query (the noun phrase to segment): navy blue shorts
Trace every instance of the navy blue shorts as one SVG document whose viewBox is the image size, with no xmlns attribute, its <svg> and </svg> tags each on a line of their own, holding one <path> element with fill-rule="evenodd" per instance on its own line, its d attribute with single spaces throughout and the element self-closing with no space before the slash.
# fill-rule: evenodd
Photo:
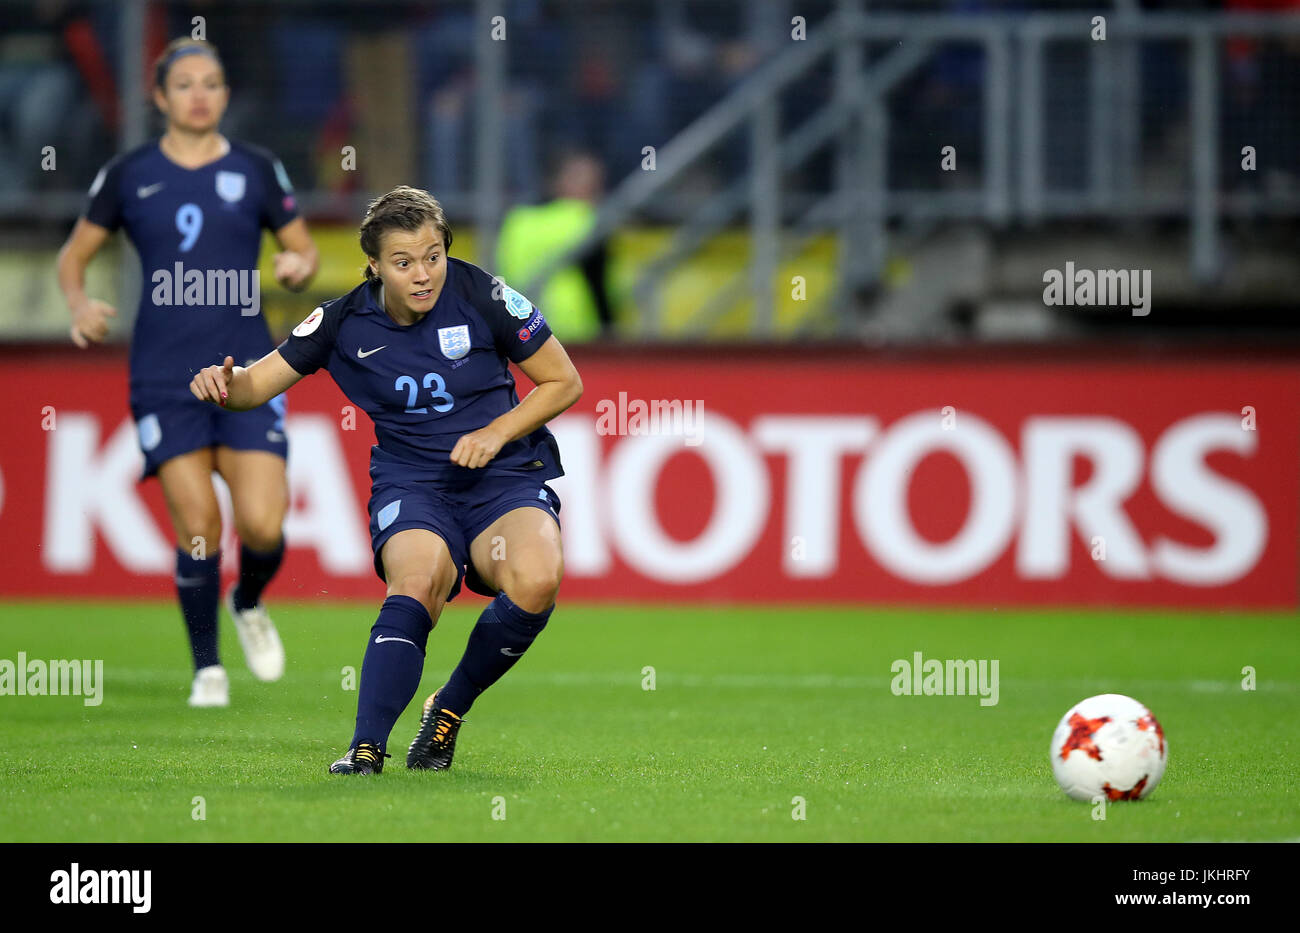
<svg viewBox="0 0 1300 933">
<path fill-rule="evenodd" d="M 372 493 L 368 507 L 376 574 L 386 582 L 381 556 L 384 544 L 396 533 L 410 529 L 426 529 L 440 536 L 447 546 L 457 571 L 457 577 L 448 596 L 448 603 L 460 592 L 462 581 L 474 592 L 491 597 L 497 595 L 480 578 L 471 563 L 470 545 L 492 522 L 516 508 L 535 507 L 547 512 L 559 524 L 560 499 L 547 483 L 525 476 L 487 474 L 466 489 L 450 490 L 432 481 L 397 478 L 392 467 L 372 468 Z"/>
<path fill-rule="evenodd" d="M 151 404 L 147 401 L 131 400 L 132 414 L 137 426 L 138 440 L 146 461 L 142 479 L 152 476 L 164 462 L 179 455 L 203 448 L 217 446 L 240 450 L 263 450 L 287 458 L 287 442 L 284 423 L 286 409 L 285 396 L 279 395 L 258 408 L 242 412 L 230 411 L 192 397 L 187 400 L 173 398 Z"/>
</svg>

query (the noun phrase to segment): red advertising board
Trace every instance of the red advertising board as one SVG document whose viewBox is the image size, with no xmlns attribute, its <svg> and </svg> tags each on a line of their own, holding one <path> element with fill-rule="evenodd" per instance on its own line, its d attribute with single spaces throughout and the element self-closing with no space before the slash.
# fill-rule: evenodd
<svg viewBox="0 0 1300 933">
<path fill-rule="evenodd" d="M 1300 362 L 1282 357 L 1191 358 L 1077 353 L 889 357 L 788 348 L 759 352 L 575 352 L 586 390 L 579 404 L 553 423 L 568 475 L 553 483 L 562 500 L 566 559 L 565 600 L 816 602 L 975 605 L 1129 605 L 1227 607 L 1297 606 L 1300 467 Z M 141 461 L 126 404 L 125 360 L 112 353 L 9 353 L 0 359 L 0 522 L 7 559 L 0 563 L 0 596 L 159 596 L 171 593 L 174 543 L 157 482 L 137 483 Z M 273 592 L 280 598 L 382 597 L 372 566 L 366 514 L 371 427 L 321 371 L 289 391 L 291 511 L 285 527 L 289 554 Z M 237 553 L 228 529 L 222 553 Z"/>
</svg>

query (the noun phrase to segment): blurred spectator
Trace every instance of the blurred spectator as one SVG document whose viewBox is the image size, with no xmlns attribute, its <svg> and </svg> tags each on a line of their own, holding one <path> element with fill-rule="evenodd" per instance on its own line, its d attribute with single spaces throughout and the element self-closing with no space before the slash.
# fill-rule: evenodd
<svg viewBox="0 0 1300 933">
<path fill-rule="evenodd" d="M 545 127 L 553 139 L 566 140 L 597 153 L 617 177 L 635 170 L 642 158 L 641 147 L 659 142 L 642 135 L 634 120 L 628 118 L 627 97 L 634 70 L 650 53 L 648 31 L 645 27 L 645 9 L 638 10 L 616 0 L 589 0 L 580 17 L 566 17 L 563 28 L 571 36 L 572 50 L 556 68 L 568 72 L 563 84 L 549 84 Z"/>
<path fill-rule="evenodd" d="M 505 217 L 498 241 L 497 274 L 521 290 L 554 259 L 584 239 L 593 228 L 604 185 L 604 168 L 598 159 L 588 152 L 568 151 L 559 158 L 552 184 L 554 199 L 546 204 L 516 207 Z M 606 287 L 607 252 L 603 242 L 580 266 L 565 267 L 548 279 L 537 302 L 554 333 L 565 344 L 595 339 L 612 326 L 612 315 Z"/>
<path fill-rule="evenodd" d="M 1251 187 L 1262 185 L 1272 189 L 1294 189 L 1300 150 L 1300 135 L 1297 131 L 1297 89 L 1300 85 L 1300 43 L 1296 38 L 1267 40 L 1233 36 L 1226 42 L 1224 103 L 1223 108 L 1224 130 L 1221 141 L 1222 165 L 1226 180 L 1234 186 Z M 1224 6 L 1228 13 L 1267 13 L 1294 14 L 1300 11 L 1300 0 L 1226 0 Z M 1256 148 L 1258 168 L 1256 172 L 1240 172 L 1241 148 L 1247 144 Z"/>
<path fill-rule="evenodd" d="M 976 43 L 947 42 L 940 45 L 915 78 L 906 84 L 907 93 L 890 95 L 891 121 L 891 179 L 898 187 L 923 189 L 981 178 L 983 163 L 982 131 L 985 49 Z M 980 16 L 994 11 L 988 0 L 945 0 L 944 12 L 969 16 Z M 946 173 L 936 171 L 941 147 L 952 146 L 957 152 L 962 172 Z M 1008 12 L 1008 4 L 1002 4 L 998 10 Z M 1010 9 L 1019 9 L 1022 4 L 1012 3 Z"/>
<path fill-rule="evenodd" d="M 474 184 L 474 173 L 468 169 L 474 163 L 476 88 L 474 65 L 477 25 L 473 7 L 461 5 L 440 10 L 435 19 L 414 33 L 416 56 L 426 70 L 419 76 L 425 103 L 420 111 L 426 127 L 422 182 L 438 199 L 468 192 Z M 505 153 L 507 190 L 516 197 L 535 198 L 540 190 L 538 126 L 546 75 L 560 69 L 564 60 L 557 30 L 545 24 L 537 0 L 505 0 L 500 11 L 505 18 L 506 40 L 502 46 L 508 60 L 503 114 L 507 144 Z"/>
<path fill-rule="evenodd" d="M 779 33 L 773 32 L 772 4 L 685 4 L 677 0 L 656 4 L 652 54 L 641 64 L 628 90 L 628 118 L 644 145 L 661 146 L 724 97 L 755 70 L 765 54 L 773 52 L 788 35 L 784 27 Z M 720 153 L 723 162 L 717 166 L 723 178 L 736 178 L 745 170 L 748 147 L 743 131 L 734 132 Z"/>
<path fill-rule="evenodd" d="M 32 5 L 0 5 L 0 191 L 24 192 L 46 187 L 43 176 L 54 178 L 56 174 L 42 172 L 42 149 L 53 145 L 60 162 L 73 167 L 88 153 L 95 135 L 107 122 L 117 120 L 111 85 L 107 90 L 108 113 L 95 114 L 95 104 L 87 100 L 78 72 L 78 62 L 102 75 L 110 75 L 82 4 L 43 0 Z M 106 99 L 102 94 L 98 99 L 101 107 Z"/>
<path fill-rule="evenodd" d="M 284 151 L 286 168 L 294 179 L 303 178 L 300 187 L 333 191 L 350 190 L 356 185 L 359 172 L 344 170 L 341 165 L 343 145 L 357 145 L 349 99 L 346 94 L 345 41 L 349 32 L 345 12 L 335 7 L 323 7 L 306 16 L 296 10 L 282 12 L 270 31 L 268 63 L 273 67 L 267 99 L 274 101 L 273 129 L 278 139 L 263 143 Z"/>
</svg>

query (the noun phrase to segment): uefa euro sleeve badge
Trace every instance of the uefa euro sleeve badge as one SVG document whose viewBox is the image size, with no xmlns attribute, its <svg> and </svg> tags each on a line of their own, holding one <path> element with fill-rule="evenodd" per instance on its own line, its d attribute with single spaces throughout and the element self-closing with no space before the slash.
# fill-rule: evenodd
<svg viewBox="0 0 1300 933">
<path fill-rule="evenodd" d="M 507 311 L 513 316 L 521 320 L 527 320 L 534 310 L 530 301 L 520 293 L 508 286 L 503 286 L 503 298 Z"/>
</svg>

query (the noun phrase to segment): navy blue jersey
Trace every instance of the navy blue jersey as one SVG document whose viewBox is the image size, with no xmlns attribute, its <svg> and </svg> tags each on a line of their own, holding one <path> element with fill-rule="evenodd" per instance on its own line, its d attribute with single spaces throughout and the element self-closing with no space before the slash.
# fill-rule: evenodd
<svg viewBox="0 0 1300 933">
<path fill-rule="evenodd" d="M 374 420 L 377 446 L 372 452 L 372 474 L 376 465 L 399 464 L 426 478 L 457 486 L 484 472 L 532 474 L 540 481 L 564 474 L 553 435 L 545 426 L 504 446 L 487 467 L 476 471 L 451 463 L 450 454 L 460 437 L 483 427 L 520 403 L 508 363 L 526 361 L 552 334 L 542 314 L 528 300 L 471 263 L 448 256 L 446 280 L 433 308 L 416 323 L 404 326 L 393 321 L 380 305 L 378 280 L 368 282 L 314 310 L 278 348 L 292 369 L 306 376 L 325 366 L 344 394 Z"/>
<path fill-rule="evenodd" d="M 156 140 L 117 157 L 102 168 L 91 187 L 86 219 L 111 231 L 123 227 L 140 256 L 143 290 L 134 329 L 130 357 L 132 398 L 189 398 L 188 384 L 194 373 L 230 354 L 239 365 L 263 356 L 273 347 L 261 309 L 257 272 L 262 227 L 277 231 L 298 216 L 290 183 L 279 161 L 263 149 L 232 141 L 226 155 L 200 168 L 189 170 L 168 159 Z"/>
</svg>

